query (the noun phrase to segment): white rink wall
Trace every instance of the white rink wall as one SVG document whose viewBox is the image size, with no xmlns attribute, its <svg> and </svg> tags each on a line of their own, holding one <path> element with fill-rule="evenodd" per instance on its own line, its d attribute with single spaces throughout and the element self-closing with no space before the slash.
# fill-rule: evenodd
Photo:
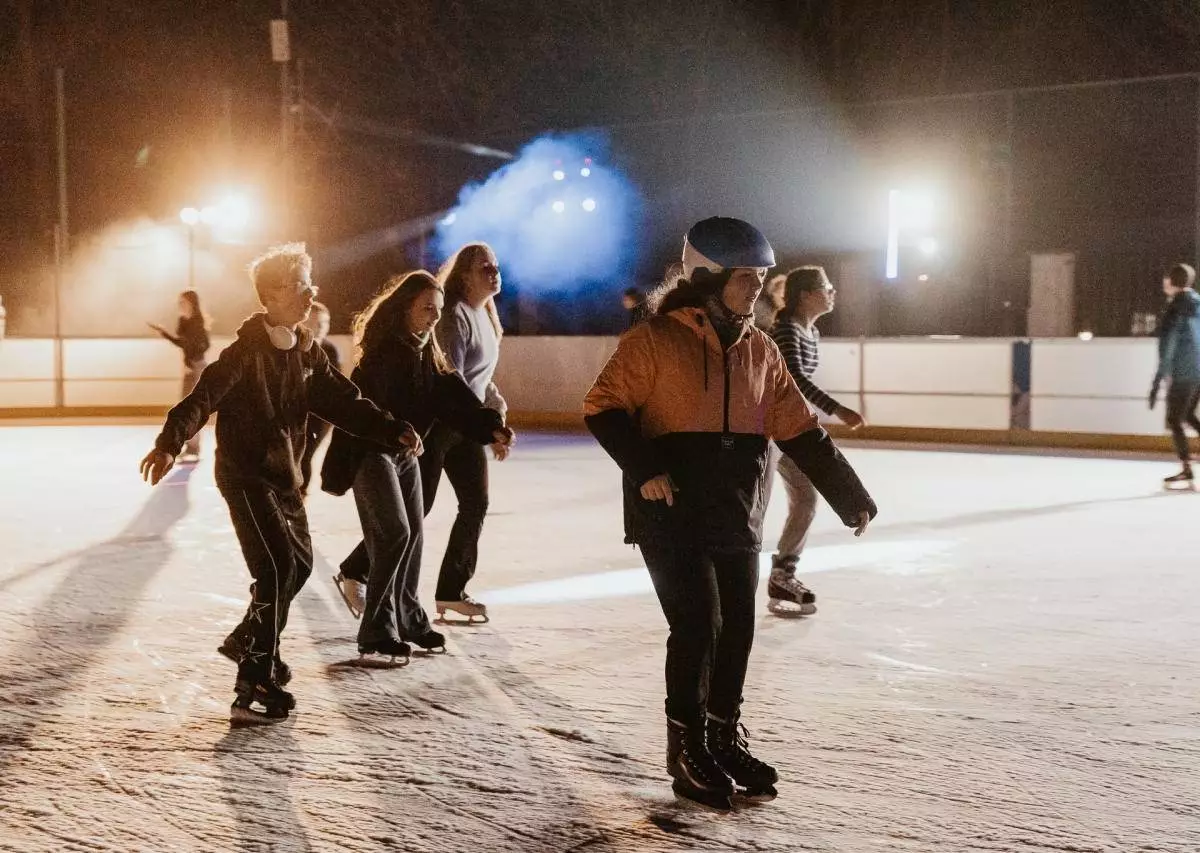
<svg viewBox="0 0 1200 853">
<path fill-rule="evenodd" d="M 1014 407 L 1024 407 L 1014 386 L 1013 354 L 1019 343 L 1006 339 L 827 339 L 822 342 L 822 366 L 815 381 L 847 405 L 860 407 L 872 426 L 961 430 L 1009 430 L 1014 423 Z M 1040 432 L 1157 436 L 1163 433 L 1162 410 L 1149 411 L 1145 398 L 1157 358 L 1154 339 L 1045 339 L 1032 341 L 1028 428 Z M 72 339 L 62 342 L 65 406 L 76 409 L 168 407 L 178 399 L 181 367 L 180 350 L 159 338 Z M 582 397 L 615 347 L 615 337 L 510 337 L 505 338 L 497 382 L 515 414 L 563 421 L 579 416 Z M 0 341 L 0 409 L 13 413 L 54 407 L 55 346 L 53 340 L 10 338 Z M 347 364 L 350 344 L 348 336 L 333 336 Z M 213 356 L 232 339 L 214 338 Z"/>
</svg>

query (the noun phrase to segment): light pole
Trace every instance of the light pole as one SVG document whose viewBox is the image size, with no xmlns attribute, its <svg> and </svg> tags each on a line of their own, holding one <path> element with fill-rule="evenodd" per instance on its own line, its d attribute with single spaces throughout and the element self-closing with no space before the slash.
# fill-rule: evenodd
<svg viewBox="0 0 1200 853">
<path fill-rule="evenodd" d="M 229 241 L 236 234 L 245 230 L 252 218 L 252 204 L 245 195 L 233 193 L 224 197 L 218 204 L 201 207 L 184 207 L 179 214 L 180 221 L 188 228 L 188 290 L 195 290 L 195 255 L 196 227 L 201 224 L 218 233 L 218 239 Z"/>
<path fill-rule="evenodd" d="M 201 211 L 193 207 L 185 207 L 180 212 L 180 219 L 187 228 L 188 238 L 188 289 L 195 291 L 195 226 L 201 219 Z"/>
</svg>

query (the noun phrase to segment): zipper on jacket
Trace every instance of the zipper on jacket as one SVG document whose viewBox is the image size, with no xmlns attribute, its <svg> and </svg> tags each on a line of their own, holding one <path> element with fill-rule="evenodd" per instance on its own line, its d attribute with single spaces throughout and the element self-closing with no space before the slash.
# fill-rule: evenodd
<svg viewBox="0 0 1200 853">
<path fill-rule="evenodd" d="M 724 381 L 723 392 L 723 432 L 721 440 L 721 446 L 723 450 L 732 450 L 734 446 L 734 440 L 730 430 L 730 367 L 728 350 L 722 348 L 723 374 Z"/>
</svg>

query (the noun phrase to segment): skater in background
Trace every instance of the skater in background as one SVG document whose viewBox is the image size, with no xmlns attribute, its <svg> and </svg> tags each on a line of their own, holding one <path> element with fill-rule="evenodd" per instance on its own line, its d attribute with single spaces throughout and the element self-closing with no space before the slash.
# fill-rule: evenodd
<svg viewBox="0 0 1200 853">
<path fill-rule="evenodd" d="M 359 394 L 357 387 L 330 366 L 328 359 L 304 325 L 317 292 L 311 283 L 311 259 L 300 243 L 271 248 L 250 265 L 250 276 L 263 311 L 245 319 L 234 341 L 204 373 L 195 389 L 171 410 L 153 448 L 140 463 L 143 477 L 156 485 L 170 469 L 185 442 L 199 431 L 212 414 L 218 414 L 215 481 L 229 508 L 232 523 L 252 578 L 250 604 L 240 625 L 225 639 L 218 651 L 239 663 L 231 715 L 233 722 L 272 722 L 286 717 L 296 701 L 284 688 L 292 673 L 280 656 L 280 635 L 286 627 L 290 605 L 311 572 L 313 555 L 306 514 L 300 494 L 300 464 L 308 411 L 350 432 L 402 453 L 420 444 L 409 426 L 397 422 Z"/>
<path fill-rule="evenodd" d="M 198 293 L 192 289 L 180 293 L 178 302 L 179 316 L 174 335 L 159 324 L 147 323 L 149 327 L 182 350 L 184 368 L 181 391 L 181 399 L 189 394 L 197 383 L 207 363 L 206 358 L 210 345 L 209 331 L 211 322 L 202 309 Z M 179 463 L 196 463 L 200 457 L 201 442 L 199 432 L 189 439 L 178 459 Z"/>
<path fill-rule="evenodd" d="M 1192 483 L 1194 478 L 1187 435 L 1184 429 L 1185 423 L 1200 435 L 1200 423 L 1196 411 L 1200 396 L 1200 296 L 1194 290 L 1196 271 L 1188 264 L 1176 264 L 1163 277 L 1162 288 L 1169 301 L 1161 319 L 1158 344 L 1159 362 L 1149 396 L 1150 409 L 1155 408 L 1162 383 L 1167 381 L 1166 409 L 1166 425 L 1171 433 L 1176 453 L 1182 464 L 1181 472 L 1163 479 L 1167 485 Z"/>
<path fill-rule="evenodd" d="M 833 311 L 837 292 L 821 266 L 801 266 L 782 276 L 781 308 L 770 331 L 790 374 L 809 403 L 853 429 L 864 427 L 865 421 L 859 413 L 839 403 L 815 384 L 811 378 L 819 365 L 819 333 L 815 324 L 819 318 Z M 783 480 L 788 500 L 787 517 L 773 559 L 768 585 L 769 609 L 779 615 L 809 615 L 816 612 L 816 595 L 796 578 L 796 570 L 817 510 L 818 492 L 811 481 L 791 459 L 773 447 L 768 472 L 768 501 L 776 468 Z"/>
<path fill-rule="evenodd" d="M 655 316 L 625 334 L 584 400 L 586 425 L 623 472 L 627 541 L 640 547 L 669 627 L 666 658 L 667 769 L 677 794 L 719 809 L 729 808 L 735 784 L 751 797 L 774 797 L 775 769 L 750 754 L 745 728 L 740 725 L 742 694 L 753 636 L 767 446 L 772 439 L 803 470 L 848 526 L 861 535 L 877 509 L 848 463 L 819 426 L 769 337 L 752 325 L 753 307 L 775 254 L 765 237 L 754 227 L 737 219 L 711 218 L 693 225 L 683 244 L 684 277 L 661 295 Z"/>
<path fill-rule="evenodd" d="M 312 310 L 306 324 L 314 336 L 314 342 L 324 351 L 332 369 L 341 372 L 341 359 L 337 348 L 328 338 L 331 322 L 330 310 L 323 303 L 314 302 Z M 302 497 L 306 497 L 310 486 L 312 473 L 312 460 L 320 444 L 330 432 L 331 426 L 319 418 L 310 414 L 307 421 L 305 446 L 301 461 L 302 484 L 301 489 Z"/>
<path fill-rule="evenodd" d="M 786 276 L 779 274 L 769 278 L 754 306 L 754 325 L 760 330 L 769 331 L 774 324 L 777 316 L 783 306 L 783 290 Z"/>
<path fill-rule="evenodd" d="M 432 508 L 444 470 L 459 504 L 440 568 L 435 594 L 435 608 L 442 621 L 448 611 L 467 617 L 467 622 L 488 621 L 486 605 L 467 594 L 466 587 L 476 572 L 479 542 L 489 502 L 487 459 L 482 445 L 462 435 L 453 425 L 437 420 L 424 438 L 424 451 L 419 460 L 425 515 Z M 435 332 L 450 367 L 457 371 L 483 405 L 498 412 L 504 422 L 508 407 L 492 379 L 498 361 L 500 340 L 503 334 L 494 300 L 502 284 L 496 256 L 486 243 L 466 244 L 442 266 L 437 278 L 445 293 L 445 307 Z M 366 560 L 353 554 L 344 562 L 334 580 L 352 613 L 365 608 Z M 507 429 L 508 442 L 492 442 L 489 446 L 496 461 L 503 461 L 508 455 L 514 434 Z"/>
<path fill-rule="evenodd" d="M 343 573 L 367 577 L 365 603 L 358 635 L 358 648 L 361 655 L 409 656 L 409 642 L 427 650 L 444 647 L 444 636 L 432 628 L 417 593 L 422 554 L 424 505 L 420 472 L 415 456 L 393 453 L 337 430 L 322 467 L 322 489 L 340 495 L 352 487 L 365 538 L 343 564 Z M 431 274 L 421 271 L 394 278 L 354 321 L 355 367 L 350 379 L 390 415 L 411 425 L 419 436 L 427 433 L 435 420 L 454 429 L 461 439 L 481 446 L 493 443 L 506 445 L 512 440 L 499 412 L 484 406 L 459 374 L 450 367 L 433 332 L 443 310 L 445 291 Z"/>
<path fill-rule="evenodd" d="M 437 614 L 443 618 L 448 610 L 468 618 L 487 620 L 487 606 L 469 595 L 466 588 L 476 572 L 480 539 L 489 501 L 487 460 L 483 447 L 459 434 L 451 425 L 436 423 L 431 430 L 421 462 L 422 483 L 427 514 L 435 499 L 444 470 L 459 504 L 440 568 L 435 594 Z M 437 276 L 445 291 L 445 310 L 436 332 L 450 366 L 456 369 L 483 405 L 494 410 L 506 421 L 507 405 L 493 379 L 503 334 L 494 299 L 502 287 L 497 257 L 487 244 L 476 243 L 463 246 L 443 266 Z M 510 430 L 508 443 L 494 442 L 489 446 L 496 461 L 503 461 L 509 454 L 513 436 Z"/>
</svg>

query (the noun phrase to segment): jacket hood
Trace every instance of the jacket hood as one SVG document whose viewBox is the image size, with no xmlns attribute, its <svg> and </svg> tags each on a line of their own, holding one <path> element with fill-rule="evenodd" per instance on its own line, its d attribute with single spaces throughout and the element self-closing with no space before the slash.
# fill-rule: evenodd
<svg viewBox="0 0 1200 853">
<path fill-rule="evenodd" d="M 258 312 L 245 319 L 237 331 L 237 338 L 243 339 L 257 347 L 271 349 L 275 349 L 269 338 L 266 312 Z M 295 349 L 305 353 L 313 346 L 314 340 L 313 332 L 307 328 L 303 323 L 296 328 L 297 342 Z"/>
</svg>

